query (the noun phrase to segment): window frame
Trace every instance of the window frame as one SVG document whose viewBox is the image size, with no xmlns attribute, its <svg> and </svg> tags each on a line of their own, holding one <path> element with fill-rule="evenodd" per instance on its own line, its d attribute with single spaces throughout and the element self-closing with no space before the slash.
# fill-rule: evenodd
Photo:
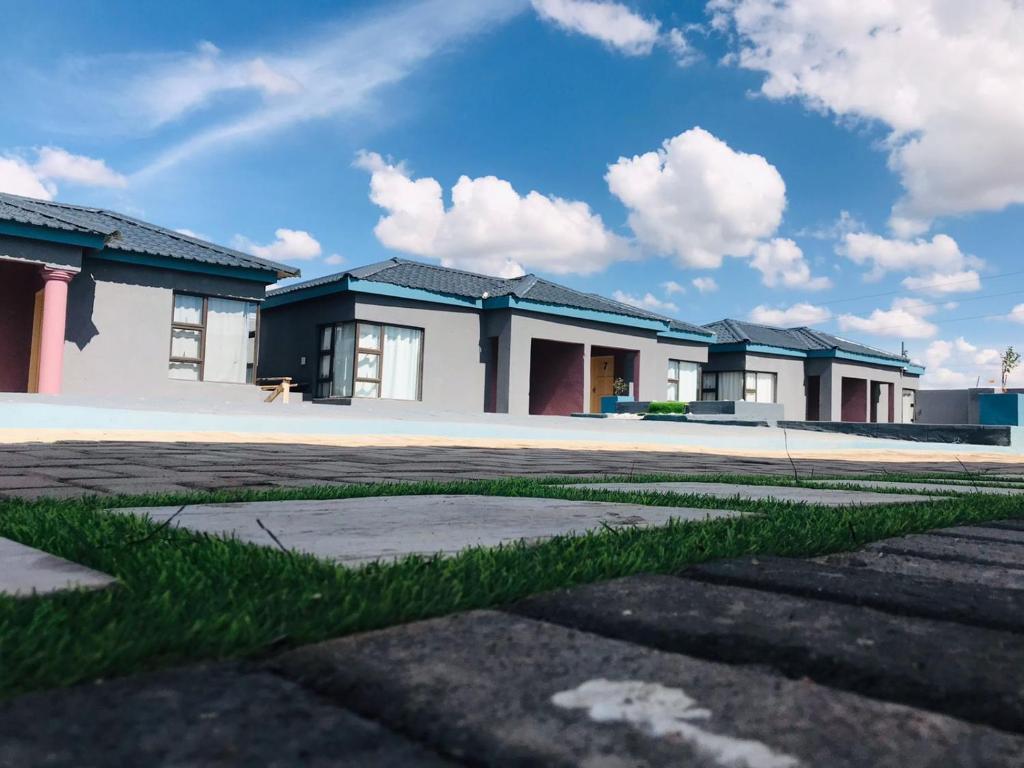
<svg viewBox="0 0 1024 768">
<path fill-rule="evenodd" d="M 668 358 L 668 365 L 675 363 L 676 373 L 676 378 L 667 377 L 666 386 L 666 401 L 668 393 L 668 387 L 674 383 L 676 386 L 676 399 L 669 402 L 691 402 L 681 398 L 680 383 L 680 369 L 683 364 L 696 365 L 698 382 L 697 395 L 698 401 L 702 396 L 702 387 L 704 371 L 704 366 L 697 361 L 672 358 Z"/>
<path fill-rule="evenodd" d="M 317 325 L 317 372 L 316 389 L 318 398 L 394 400 L 398 398 L 386 398 L 382 396 L 383 385 L 385 328 L 389 327 L 410 329 L 421 333 L 421 344 L 419 358 L 417 362 L 417 389 L 415 399 L 410 400 L 400 399 L 405 402 L 422 402 L 423 382 L 423 371 L 426 342 L 425 328 L 418 326 L 387 322 L 352 319 Z M 333 395 L 337 327 L 350 324 L 354 326 L 353 352 L 349 360 L 350 369 L 352 373 L 352 393 L 348 395 Z M 358 376 L 358 362 L 360 354 L 378 355 L 377 378 Z M 379 348 L 360 347 L 360 330 L 361 326 L 376 326 L 378 331 Z M 355 395 L 358 383 L 370 383 L 376 386 L 377 395 Z M 330 329 L 330 350 L 325 350 L 322 345 L 323 333 L 326 329 Z M 328 377 L 321 377 L 322 359 L 329 354 Z M 320 395 L 325 384 L 328 394 Z"/>
<path fill-rule="evenodd" d="M 253 331 L 247 331 L 247 341 L 252 338 L 253 344 L 252 361 L 246 363 L 246 380 L 242 382 L 212 382 L 230 384 L 234 383 L 255 384 L 259 350 L 259 334 L 261 318 L 260 303 L 255 300 L 228 296 L 204 294 L 188 291 L 172 290 L 171 317 L 168 353 L 168 363 L 198 364 L 199 368 L 198 378 L 194 383 L 205 383 L 205 370 L 209 299 L 216 298 L 253 305 L 255 309 L 255 322 Z M 176 330 L 181 331 L 197 331 L 200 335 L 199 358 L 190 358 L 173 355 L 174 334 Z M 174 319 L 177 296 L 186 296 L 202 300 L 201 324 L 183 323 Z M 189 382 L 187 379 L 174 379 L 168 375 L 173 380 Z"/>
<path fill-rule="evenodd" d="M 773 396 L 772 403 L 778 403 L 778 372 L 743 369 L 730 369 L 728 370 L 721 370 L 702 372 L 701 385 L 701 399 L 705 400 L 705 393 L 713 392 L 715 401 L 719 401 L 719 375 L 726 373 L 740 373 L 743 377 L 743 402 L 757 402 L 757 377 L 763 375 L 773 377 L 772 392 Z M 714 389 L 704 386 L 703 375 L 713 375 L 715 379 L 715 385 Z M 747 385 L 748 376 L 754 375 L 754 390 L 749 389 Z M 753 392 L 753 399 L 747 397 L 749 392 Z"/>
</svg>

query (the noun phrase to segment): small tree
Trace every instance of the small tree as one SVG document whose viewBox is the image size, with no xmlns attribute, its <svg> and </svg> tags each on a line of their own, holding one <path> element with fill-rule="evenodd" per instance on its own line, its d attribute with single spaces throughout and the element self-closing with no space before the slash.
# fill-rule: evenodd
<svg viewBox="0 0 1024 768">
<path fill-rule="evenodd" d="M 1015 351 L 1013 347 L 1009 346 L 1001 355 L 1001 377 L 1002 389 L 1005 393 L 1007 389 L 1008 380 L 1012 372 L 1017 368 L 1021 361 L 1021 355 Z"/>
</svg>

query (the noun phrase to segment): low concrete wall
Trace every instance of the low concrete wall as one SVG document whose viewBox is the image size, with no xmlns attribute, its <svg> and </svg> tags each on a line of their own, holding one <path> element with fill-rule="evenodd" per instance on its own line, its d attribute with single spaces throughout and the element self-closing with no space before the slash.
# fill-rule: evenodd
<svg viewBox="0 0 1024 768">
<path fill-rule="evenodd" d="M 780 403 L 761 403 L 742 401 L 700 401 L 689 404 L 689 414 L 694 421 L 707 420 L 719 420 L 723 417 L 741 421 L 747 421 L 764 422 L 773 424 L 784 418 L 784 405 Z"/>
<path fill-rule="evenodd" d="M 982 425 L 1001 425 L 1024 426 L 1024 394 L 1016 392 L 1007 392 L 1003 393 L 984 394 L 979 397 L 979 420 Z"/>
<path fill-rule="evenodd" d="M 777 424 L 780 428 L 859 435 L 870 437 L 934 443 L 1004 446 L 1016 445 L 1020 443 L 1020 435 L 1019 428 L 1006 426 L 974 425 L 893 424 L 877 423 L 782 421 Z"/>
</svg>

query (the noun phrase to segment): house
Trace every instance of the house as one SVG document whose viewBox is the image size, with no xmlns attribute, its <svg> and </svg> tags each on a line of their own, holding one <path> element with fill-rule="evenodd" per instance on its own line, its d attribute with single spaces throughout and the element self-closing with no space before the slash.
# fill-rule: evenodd
<svg viewBox="0 0 1024 768">
<path fill-rule="evenodd" d="M 258 310 L 267 285 L 299 273 L 293 268 L 254 257 L 110 211 L 0 194 L 0 392 L 199 395 L 224 395 L 225 388 L 251 382 L 255 374 Z"/>
<path fill-rule="evenodd" d="M 905 356 L 889 353 L 807 327 L 781 328 L 732 319 L 725 319 L 703 326 L 717 335 L 703 371 L 700 400 L 742 400 L 779 403 L 783 406 L 784 418 L 792 420 L 901 423 L 913 421 L 916 394 L 924 369 L 911 363 Z"/>
<path fill-rule="evenodd" d="M 600 411 L 600 396 L 611 394 L 617 378 L 636 399 L 690 401 L 697 397 L 701 366 L 706 363 L 714 332 L 530 275 L 506 279 L 395 258 L 270 291 L 261 313 L 260 376 L 289 376 L 308 385 L 315 398 L 350 405 L 374 401 L 416 401 L 438 410 L 518 414 L 564 414 Z"/>
</svg>

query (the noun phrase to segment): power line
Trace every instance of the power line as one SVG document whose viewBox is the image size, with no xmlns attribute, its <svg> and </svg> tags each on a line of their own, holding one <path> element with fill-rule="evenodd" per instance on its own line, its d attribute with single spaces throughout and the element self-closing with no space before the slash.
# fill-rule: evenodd
<svg viewBox="0 0 1024 768">
<path fill-rule="evenodd" d="M 876 293 L 853 296 L 822 302 L 821 305 L 825 306 L 861 300 L 905 293 L 909 290 L 916 292 L 926 291 L 933 288 L 964 283 L 973 282 L 975 277 L 950 280 L 937 281 L 912 289 L 904 288 Z M 1024 275 L 1024 270 L 1016 270 L 1007 272 L 984 275 L 985 279 Z"/>
</svg>

